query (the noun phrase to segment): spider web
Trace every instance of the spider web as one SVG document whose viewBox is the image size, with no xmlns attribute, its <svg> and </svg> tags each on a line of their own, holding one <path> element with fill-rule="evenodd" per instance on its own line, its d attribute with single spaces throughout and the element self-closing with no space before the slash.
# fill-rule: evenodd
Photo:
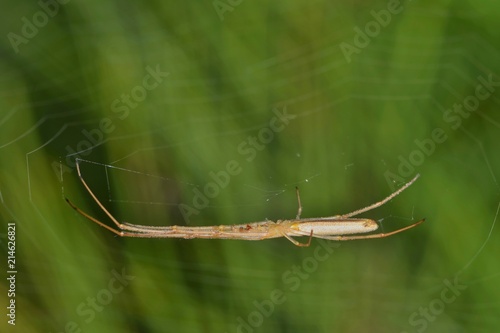
<svg viewBox="0 0 500 333">
<path fill-rule="evenodd" d="M 316 3 L 314 5 L 215 2 L 203 5 L 146 3 L 132 5 L 59 3 L 57 13 L 44 24 L 40 4 L 9 3 L 10 17 L 1 24 L 4 39 L 1 78 L 0 147 L 0 213 L 4 222 L 0 232 L 1 262 L 7 262 L 7 223 L 16 223 L 16 265 L 17 328 L 24 332 L 54 331 L 75 327 L 91 331 L 370 331 L 379 332 L 494 331 L 500 327 L 497 261 L 499 230 L 495 227 L 500 206 L 497 151 L 500 123 L 496 110 L 499 104 L 499 45 L 493 36 L 499 24 L 488 4 L 456 4 L 445 7 L 405 2 L 385 26 L 387 4 L 346 4 Z M 364 207 L 387 196 L 419 172 L 423 176 L 406 191 L 381 208 L 363 215 L 378 220 L 383 231 L 391 231 L 421 218 L 427 222 L 396 237 L 340 244 L 315 240 L 309 248 L 297 248 L 284 239 L 257 242 L 219 240 L 123 240 L 76 214 L 64 203 L 67 196 L 83 210 L 112 226 L 79 181 L 74 159 L 81 158 L 81 175 L 117 220 L 149 225 L 219 225 L 294 218 L 297 208 L 295 187 L 299 186 L 304 209 L 302 217 L 331 216 Z M 21 35 L 25 21 L 38 22 L 36 34 L 14 48 L 9 33 Z M 3 296 L 11 287 L 5 281 L 0 285 Z M 355 30 L 375 29 L 364 37 Z M 14 328 L 3 320 L 1 330 Z"/>
</svg>

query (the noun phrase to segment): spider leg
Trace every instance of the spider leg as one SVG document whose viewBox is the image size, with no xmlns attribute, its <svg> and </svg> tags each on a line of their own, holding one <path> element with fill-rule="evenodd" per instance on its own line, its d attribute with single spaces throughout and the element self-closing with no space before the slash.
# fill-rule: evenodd
<svg viewBox="0 0 500 333">
<path fill-rule="evenodd" d="M 379 207 L 383 205 L 398 195 L 410 186 L 419 178 L 420 174 L 417 174 L 414 178 L 407 183 L 396 191 L 394 192 L 384 199 L 380 201 L 368 206 L 350 213 L 338 216 L 338 217 L 343 218 L 352 217 Z"/>
<path fill-rule="evenodd" d="M 301 243 L 294 239 L 290 236 L 285 233 L 281 234 L 285 237 L 295 245 L 301 247 L 308 247 L 310 246 L 313 235 L 313 231 L 312 229 L 307 243 Z"/>
<path fill-rule="evenodd" d="M 302 212 L 302 206 L 300 198 L 299 189 L 300 188 L 296 187 L 296 192 L 298 203 L 298 209 L 296 217 L 297 220 L 299 220 Z"/>
</svg>

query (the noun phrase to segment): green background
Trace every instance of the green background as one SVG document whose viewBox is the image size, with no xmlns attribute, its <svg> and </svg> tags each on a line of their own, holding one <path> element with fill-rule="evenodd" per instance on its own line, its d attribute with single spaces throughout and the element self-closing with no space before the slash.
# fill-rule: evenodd
<svg viewBox="0 0 500 333">
<path fill-rule="evenodd" d="M 494 1 L 414 1 L 401 3 L 332 1 L 282 2 L 257 1 L 191 2 L 148 1 L 128 3 L 75 0 L 45 7 L 33 1 L 4 1 L 1 25 L 0 127 L 1 255 L 2 276 L 7 276 L 7 222 L 16 222 L 16 326 L 7 325 L 8 282 L 0 279 L 1 332 L 320 332 L 496 332 L 500 329 L 499 228 L 492 228 L 500 200 L 498 143 L 500 124 L 498 83 L 466 116 L 448 111 L 486 91 L 479 78 L 500 82 L 500 6 Z M 295 185 L 300 187 L 304 218 L 351 212 L 381 199 L 420 172 L 421 178 L 405 192 L 380 209 L 363 215 L 380 221 L 382 231 L 391 231 L 424 217 L 428 220 L 419 227 L 389 238 L 338 243 L 314 241 L 309 248 L 298 248 L 284 238 L 260 241 L 120 238 L 75 213 L 64 201 L 65 196 L 92 215 L 112 225 L 80 183 L 73 165 L 75 155 L 91 162 L 81 162 L 83 177 L 117 220 L 150 225 L 225 225 L 296 217 Z M 192 205 L 194 189 L 211 182 L 210 172 L 221 172 L 232 159 L 238 162 L 242 170 L 211 198 L 208 206 L 185 220 L 178 205 Z M 237 147 L 266 129 L 278 109 L 296 116 L 248 161 Z M 140 90 L 147 73 L 156 68 L 169 73 L 154 89 Z M 108 132 L 95 135 L 96 145 L 86 145 L 86 133 L 97 133 L 103 121 Z M 122 96 L 134 93 L 140 97 L 125 111 Z M 430 142 L 438 130 L 440 142 Z M 346 56 L 347 43 L 355 52 Z M 355 37 L 366 28 L 369 35 Z"/>
</svg>

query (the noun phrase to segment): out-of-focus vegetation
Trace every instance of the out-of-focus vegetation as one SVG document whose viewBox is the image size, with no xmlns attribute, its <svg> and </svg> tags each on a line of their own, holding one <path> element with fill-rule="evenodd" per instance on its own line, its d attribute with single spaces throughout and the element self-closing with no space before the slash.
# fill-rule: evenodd
<svg viewBox="0 0 500 333">
<path fill-rule="evenodd" d="M 16 223 L 16 298 L 9 297 L 9 280 L 0 281 L 1 332 L 374 332 L 495 332 L 500 328 L 498 275 L 499 228 L 490 232 L 499 204 L 500 72 L 499 5 L 494 2 L 338 2 L 324 1 L 302 2 L 229 1 L 181 2 L 147 1 L 137 3 L 72 1 L 62 4 L 54 1 L 4 1 L 1 25 L 0 127 L 1 255 L 3 274 L 8 277 L 7 222 Z M 64 201 L 65 196 L 93 216 L 113 225 L 80 184 L 74 165 L 75 157 L 98 163 L 81 162 L 83 176 L 111 213 L 120 221 L 150 225 L 213 225 L 293 218 L 296 212 L 295 186 L 300 186 L 304 217 L 327 216 L 345 213 L 378 201 L 419 172 L 422 176 L 413 186 L 384 207 L 365 215 L 381 221 L 381 228 L 387 232 L 426 216 L 424 225 L 390 238 L 342 243 L 314 241 L 309 248 L 298 248 L 285 239 L 254 242 L 221 240 L 127 239 L 118 237 L 76 214 Z M 6 307 L 15 298 L 17 324 L 9 326 Z M 239 171 L 226 180 L 220 173 L 236 162 Z M 205 203 L 199 196 L 210 182 L 216 184 Z M 286 111 L 290 119 L 272 120 Z"/>
</svg>

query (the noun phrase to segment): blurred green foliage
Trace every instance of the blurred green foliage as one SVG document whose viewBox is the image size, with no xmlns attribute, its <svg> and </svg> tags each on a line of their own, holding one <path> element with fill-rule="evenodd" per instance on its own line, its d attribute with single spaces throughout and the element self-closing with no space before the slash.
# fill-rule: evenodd
<svg viewBox="0 0 500 333">
<path fill-rule="evenodd" d="M 441 332 L 496 332 L 500 327 L 498 278 L 499 228 L 489 234 L 499 206 L 499 101 L 499 6 L 495 1 L 313 2 L 216 1 L 194 2 L 43 2 L 5 1 L 2 21 L 0 109 L 1 263 L 7 277 L 7 222 L 16 223 L 16 326 L 9 325 L 4 314 L 0 326 L 2 332 Z M 416 229 L 385 239 L 337 243 L 314 241 L 310 248 L 297 248 L 285 239 L 260 241 L 124 239 L 78 216 L 64 201 L 65 195 L 93 216 L 112 224 L 79 182 L 74 166 L 75 157 L 98 163 L 81 162 L 83 176 L 117 220 L 150 225 L 216 225 L 293 218 L 296 213 L 295 186 L 300 186 L 304 217 L 327 216 L 349 212 L 380 200 L 418 172 L 423 177 L 394 201 L 367 215 L 381 221 L 382 230 L 391 230 L 426 216 L 427 222 Z M 213 180 L 209 173 L 225 170 L 229 161 L 237 161 L 242 170 L 211 198 L 208 206 L 184 220 L 179 204 L 193 205 L 194 192 Z M 278 132 L 265 131 L 276 112 L 285 110 L 295 117 Z M 0 301 L 7 314 L 9 282 L 0 282 Z"/>
</svg>

